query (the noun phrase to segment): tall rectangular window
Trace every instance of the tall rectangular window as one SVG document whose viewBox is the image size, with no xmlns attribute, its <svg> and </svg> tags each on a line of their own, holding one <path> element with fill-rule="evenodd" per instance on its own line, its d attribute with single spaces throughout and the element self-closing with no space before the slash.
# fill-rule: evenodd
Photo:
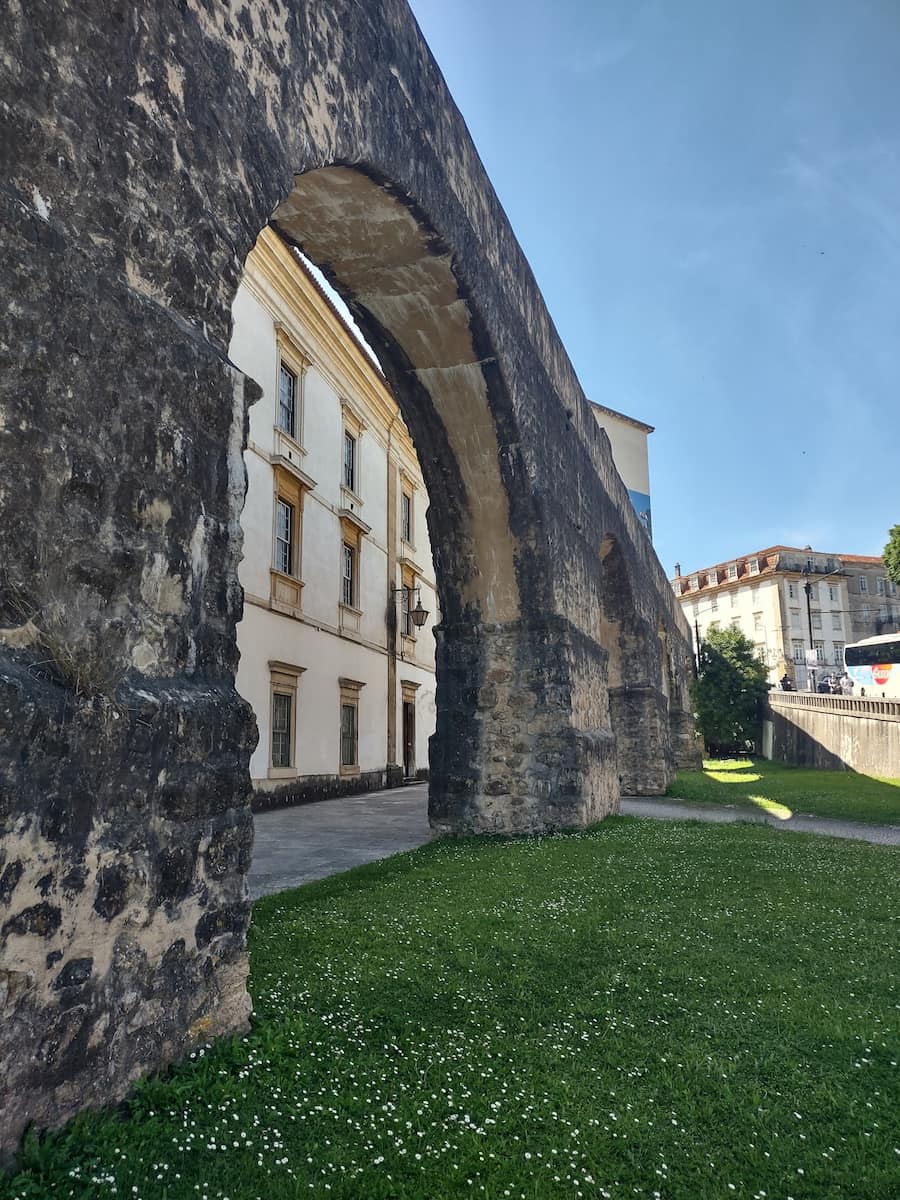
<svg viewBox="0 0 900 1200">
<path fill-rule="evenodd" d="M 734 608 L 738 607 L 738 595 L 737 591 L 731 591 L 731 607 Z"/>
<path fill-rule="evenodd" d="M 401 538 L 410 545 L 412 541 L 412 496 L 406 492 L 401 492 Z"/>
<path fill-rule="evenodd" d="M 870 606 L 866 605 L 861 608 L 860 612 L 860 616 L 862 621 L 868 623 L 871 619 L 871 611 Z"/>
<path fill-rule="evenodd" d="M 279 372 L 279 396 L 278 423 L 279 427 L 292 437 L 296 437 L 296 414 L 297 376 L 282 363 Z"/>
<path fill-rule="evenodd" d="M 278 768 L 290 767 L 292 765 L 293 695 L 277 691 L 272 695 L 272 766 Z"/>
<path fill-rule="evenodd" d="M 877 594 L 880 596 L 885 596 L 885 580 L 882 576 L 876 579 Z"/>
<path fill-rule="evenodd" d="M 838 631 L 842 631 L 842 618 L 840 613 L 832 613 L 832 629 Z"/>
<path fill-rule="evenodd" d="M 800 640 L 792 640 L 792 655 L 794 663 L 802 664 L 804 661 L 804 642 Z"/>
<path fill-rule="evenodd" d="M 808 583 L 809 590 L 808 593 L 810 600 L 818 602 L 819 597 L 818 592 L 818 584 L 814 583 Z"/>
<path fill-rule="evenodd" d="M 796 584 L 788 582 L 788 599 L 796 599 Z"/>
<path fill-rule="evenodd" d="M 717 611 L 718 607 L 718 599 L 716 595 L 711 596 L 711 604 L 710 602 L 711 611 Z"/>
<path fill-rule="evenodd" d="M 357 442 L 355 437 L 345 430 L 343 437 L 343 470 L 342 474 L 343 486 L 352 492 L 356 493 L 356 454 Z"/>
<path fill-rule="evenodd" d="M 738 574 L 737 564 L 729 564 L 727 571 L 728 580 L 733 581 L 737 580 Z"/>
<path fill-rule="evenodd" d="M 358 744 L 357 705 L 353 703 L 341 703 L 341 767 L 347 767 L 357 766 L 358 761 Z"/>
<path fill-rule="evenodd" d="M 822 619 L 820 611 L 812 611 L 811 618 L 812 628 L 816 630 L 822 630 Z"/>
<path fill-rule="evenodd" d="M 841 665 L 843 664 L 844 641 L 834 641 L 833 645 L 834 653 L 834 660 L 836 664 Z"/>
<path fill-rule="evenodd" d="M 866 594 L 868 591 L 868 581 L 866 576 L 860 575 L 858 579 L 858 589 L 860 594 Z"/>
<path fill-rule="evenodd" d="M 829 601 L 833 603 L 838 599 L 837 588 L 831 585 L 830 584 L 828 589 L 829 595 Z"/>
<path fill-rule="evenodd" d="M 344 542 L 342 550 L 342 603 L 349 607 L 356 607 L 356 548 Z"/>
<path fill-rule="evenodd" d="M 824 641 L 814 641 L 814 645 L 817 661 L 824 664 L 825 660 Z"/>
<path fill-rule="evenodd" d="M 294 532 L 295 520 L 294 507 L 279 497 L 276 503 L 275 566 L 277 570 L 287 575 L 293 575 L 294 559 Z"/>
<path fill-rule="evenodd" d="M 749 572 L 754 575 L 759 573 L 759 562 L 758 558 L 754 557 L 749 560 Z"/>
</svg>

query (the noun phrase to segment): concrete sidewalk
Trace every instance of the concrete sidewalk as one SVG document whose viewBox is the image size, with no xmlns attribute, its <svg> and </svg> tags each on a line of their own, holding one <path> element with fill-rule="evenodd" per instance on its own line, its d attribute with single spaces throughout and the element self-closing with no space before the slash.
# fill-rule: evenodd
<svg viewBox="0 0 900 1200">
<path fill-rule="evenodd" d="M 725 823 L 746 822 L 766 825 L 782 830 L 823 835 L 886 845 L 900 845 L 900 826 L 868 823 L 805 815 L 795 815 L 788 818 L 779 818 L 761 809 L 734 806 L 700 805 L 672 798 L 644 797 L 622 797 L 620 812 L 624 815 L 663 820 L 690 820 L 711 823 Z"/>
<path fill-rule="evenodd" d="M 254 816 L 255 838 L 249 884 L 252 899 L 335 874 L 424 844 L 433 837 L 427 818 L 427 783 L 346 797 L 261 813 Z"/>
</svg>

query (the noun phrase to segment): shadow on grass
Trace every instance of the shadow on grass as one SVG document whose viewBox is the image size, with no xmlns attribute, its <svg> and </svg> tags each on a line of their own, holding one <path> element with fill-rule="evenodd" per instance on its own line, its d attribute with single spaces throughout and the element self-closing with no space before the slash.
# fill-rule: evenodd
<svg viewBox="0 0 900 1200">
<path fill-rule="evenodd" d="M 796 813 L 887 824 L 900 823 L 900 780 L 892 780 L 853 773 L 789 766 L 760 759 L 741 758 L 726 760 L 706 760 L 701 771 L 681 772 L 668 790 L 668 795 L 700 803 L 755 807 L 783 821 Z"/>
</svg>

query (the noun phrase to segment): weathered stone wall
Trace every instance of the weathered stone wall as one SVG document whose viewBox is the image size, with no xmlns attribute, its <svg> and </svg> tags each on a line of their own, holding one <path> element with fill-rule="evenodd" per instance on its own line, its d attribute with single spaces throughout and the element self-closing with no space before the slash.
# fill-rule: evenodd
<svg viewBox="0 0 900 1200">
<path fill-rule="evenodd" d="M 770 758 L 793 765 L 830 769 L 842 769 L 900 780 L 900 701 L 869 698 L 838 697 L 800 693 L 771 693 L 764 720 L 771 724 Z M 764 738 L 764 746 L 769 749 L 768 739 Z"/>
<path fill-rule="evenodd" d="M 226 361 L 231 305 L 244 258 L 267 220 L 307 250 L 335 280 L 379 354 L 413 435 L 431 498 L 429 522 L 441 597 L 439 708 L 430 793 L 432 821 L 445 830 L 519 830 L 583 824 L 616 809 L 619 774 L 656 789 L 670 778 L 688 712 L 681 681 L 690 653 L 686 626 L 624 488 L 465 127 L 403 0 L 135 5 L 41 0 L 4 11 L 0 85 L 8 125 L 0 147 L 0 285 L 7 307 L 0 342 L 0 732 L 2 998 L 0 1144 L 12 1146 L 28 1120 L 52 1125 L 83 1106 L 120 1097 L 133 1077 L 181 1053 L 192 1037 L 241 1027 L 249 1011 L 244 986 L 250 817 L 247 763 L 255 731 L 233 687 L 246 406 L 255 391 Z M 617 748 L 606 667 L 624 656 L 639 673 L 651 722 L 625 716 Z M 631 601 L 609 600 L 601 545 L 618 546 L 617 589 Z M 666 683 L 660 629 L 679 678 Z M 637 778 L 641 760 L 654 762 L 652 776 Z"/>
</svg>

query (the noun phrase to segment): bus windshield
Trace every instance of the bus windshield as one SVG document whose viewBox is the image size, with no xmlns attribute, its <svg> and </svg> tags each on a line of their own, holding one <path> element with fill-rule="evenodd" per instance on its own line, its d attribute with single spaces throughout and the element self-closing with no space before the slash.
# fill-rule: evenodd
<svg viewBox="0 0 900 1200">
<path fill-rule="evenodd" d="M 845 661 L 848 668 L 854 666 L 871 666 L 883 664 L 894 664 L 900 662 L 900 637 L 889 641 L 870 643 L 860 643 L 849 645 L 845 648 Z"/>
</svg>

